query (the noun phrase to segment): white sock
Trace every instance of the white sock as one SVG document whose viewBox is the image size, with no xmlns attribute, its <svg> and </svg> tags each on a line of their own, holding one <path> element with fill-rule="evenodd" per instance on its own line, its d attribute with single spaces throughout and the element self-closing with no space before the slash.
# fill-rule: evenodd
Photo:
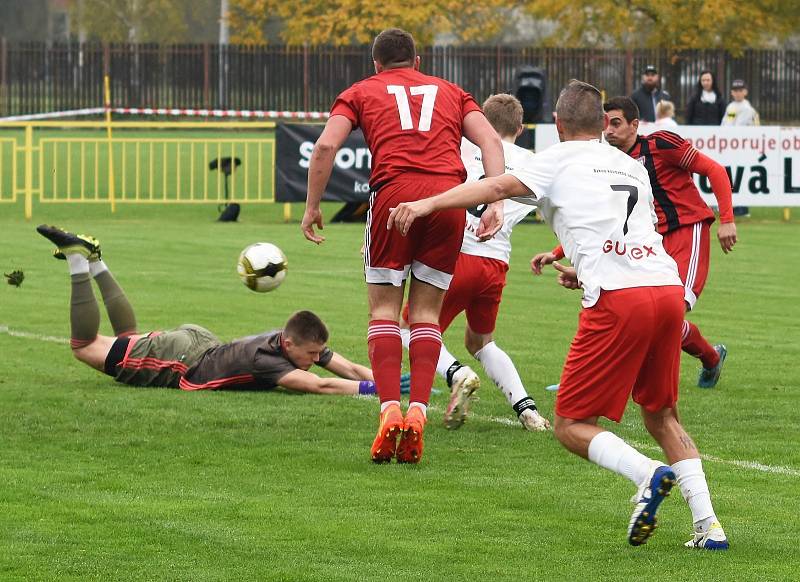
<svg viewBox="0 0 800 582">
<path fill-rule="evenodd" d="M 65 255 L 69 268 L 70 275 L 89 273 L 90 269 L 88 259 L 79 253 L 70 253 Z"/>
<path fill-rule="evenodd" d="M 457 360 L 447 349 L 443 342 L 442 344 L 437 365 L 437 373 L 441 376 L 446 379 L 448 370 Z"/>
<path fill-rule="evenodd" d="M 690 508 L 695 526 L 700 531 L 706 531 L 712 522 L 717 521 L 710 498 L 710 494 L 700 458 L 693 458 L 680 461 L 672 465 L 682 494 Z"/>
<path fill-rule="evenodd" d="M 411 330 L 407 328 L 400 327 L 400 331 L 401 341 L 404 349 L 409 350 Z"/>
<path fill-rule="evenodd" d="M 417 407 L 421 409 L 425 418 L 427 418 L 427 405 L 424 404 L 419 402 L 411 402 L 409 406 L 409 412 L 413 407 Z"/>
<path fill-rule="evenodd" d="M 103 272 L 108 271 L 108 269 L 106 265 L 102 259 L 95 261 L 89 262 L 89 272 L 93 278 L 99 274 Z"/>
<path fill-rule="evenodd" d="M 607 430 L 596 435 L 589 444 L 588 453 L 589 460 L 604 468 L 611 470 L 629 479 L 638 487 L 649 477 L 653 469 L 654 461 L 645 456 L 614 434 Z"/>
<path fill-rule="evenodd" d="M 506 397 L 508 401 L 512 406 L 519 401 L 528 397 L 519 375 L 513 363 L 508 354 L 498 347 L 495 342 L 490 342 L 474 354 L 475 358 L 479 360 L 487 374 Z"/>
<path fill-rule="evenodd" d="M 386 401 L 381 403 L 380 412 L 383 413 L 390 405 L 394 405 L 395 404 L 399 406 L 401 402 L 392 400 L 393 401 Z"/>
</svg>

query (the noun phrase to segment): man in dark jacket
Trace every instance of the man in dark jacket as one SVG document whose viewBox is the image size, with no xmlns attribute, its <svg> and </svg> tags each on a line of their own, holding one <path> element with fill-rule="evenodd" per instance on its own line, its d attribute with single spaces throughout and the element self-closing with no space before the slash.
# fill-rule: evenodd
<svg viewBox="0 0 800 582">
<path fill-rule="evenodd" d="M 660 88 L 660 76 L 657 69 L 654 65 L 649 65 L 645 68 L 642 78 L 642 83 L 640 87 L 632 93 L 630 97 L 638 106 L 641 120 L 652 123 L 656 121 L 655 109 L 658 102 L 664 100 L 671 100 L 671 96 Z"/>
</svg>

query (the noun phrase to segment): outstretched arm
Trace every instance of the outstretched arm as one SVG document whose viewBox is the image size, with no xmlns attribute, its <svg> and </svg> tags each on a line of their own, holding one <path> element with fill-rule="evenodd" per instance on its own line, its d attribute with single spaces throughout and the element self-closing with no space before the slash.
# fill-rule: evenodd
<svg viewBox="0 0 800 582">
<path fill-rule="evenodd" d="M 323 367 L 341 378 L 353 380 L 374 380 L 373 374 L 371 369 L 359 364 L 352 362 L 338 353 L 334 352 L 332 357 L 328 364 Z"/>
<path fill-rule="evenodd" d="M 342 115 L 333 115 L 329 119 L 322 133 L 314 146 L 309 164 L 306 208 L 301 224 L 302 232 L 307 240 L 319 244 L 325 240 L 322 236 L 316 234 L 314 230 L 315 224 L 321 231 L 323 227 L 322 216 L 320 209 L 320 203 L 332 171 L 336 154 L 352 130 L 352 124 L 350 120 Z"/>
<path fill-rule="evenodd" d="M 391 210 L 387 224 L 388 229 L 395 227 L 405 236 L 415 219 L 421 217 L 426 216 L 432 212 L 450 208 L 469 208 L 484 203 L 490 203 L 514 197 L 530 196 L 532 193 L 521 181 L 511 174 L 504 174 L 500 176 L 462 184 L 434 197 L 422 199 L 412 202 L 404 202 Z"/>
<path fill-rule="evenodd" d="M 356 395 L 360 393 L 359 389 L 361 381 L 338 378 L 325 378 L 304 370 L 296 369 L 282 376 L 278 381 L 278 385 L 293 391 L 305 393 L 337 395 Z"/>
<path fill-rule="evenodd" d="M 505 163 L 502 142 L 496 131 L 488 121 L 483 113 L 476 111 L 472 111 L 466 115 L 462 124 L 464 136 L 480 148 L 485 177 L 499 176 L 505 172 Z M 475 234 L 482 241 L 488 240 L 502 228 L 504 217 L 502 200 L 489 205 L 482 215 L 478 228 Z"/>
</svg>

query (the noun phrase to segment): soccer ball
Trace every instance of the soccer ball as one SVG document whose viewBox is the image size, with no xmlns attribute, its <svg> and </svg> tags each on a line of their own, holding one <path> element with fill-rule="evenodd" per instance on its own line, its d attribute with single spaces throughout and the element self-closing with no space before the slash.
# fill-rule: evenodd
<svg viewBox="0 0 800 582">
<path fill-rule="evenodd" d="M 242 282 L 250 289 L 257 292 L 268 292 L 277 288 L 286 277 L 287 269 L 287 259 L 284 253 L 274 244 L 263 242 L 258 242 L 248 246 L 243 250 L 238 259 L 237 270 Z"/>
</svg>

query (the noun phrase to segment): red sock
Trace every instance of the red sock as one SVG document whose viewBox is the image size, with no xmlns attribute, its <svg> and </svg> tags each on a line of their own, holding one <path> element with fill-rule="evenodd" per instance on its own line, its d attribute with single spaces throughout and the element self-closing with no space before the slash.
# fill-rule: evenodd
<svg viewBox="0 0 800 582">
<path fill-rule="evenodd" d="M 427 405 L 429 400 L 442 342 L 439 324 L 429 323 L 418 323 L 411 325 L 409 352 L 411 371 L 410 402 L 417 402 Z"/>
<path fill-rule="evenodd" d="M 399 326 L 397 321 L 387 320 L 373 320 L 369 322 L 368 337 L 368 347 L 369 357 L 375 380 L 377 392 L 381 403 L 393 400 L 400 401 L 401 392 L 400 381 L 403 347 L 402 346 Z"/>
<path fill-rule="evenodd" d="M 684 319 L 683 325 L 682 346 L 682 350 L 694 357 L 699 358 L 704 368 L 710 369 L 716 366 L 719 361 L 719 355 L 714 348 L 702 335 L 696 325 Z"/>
</svg>

